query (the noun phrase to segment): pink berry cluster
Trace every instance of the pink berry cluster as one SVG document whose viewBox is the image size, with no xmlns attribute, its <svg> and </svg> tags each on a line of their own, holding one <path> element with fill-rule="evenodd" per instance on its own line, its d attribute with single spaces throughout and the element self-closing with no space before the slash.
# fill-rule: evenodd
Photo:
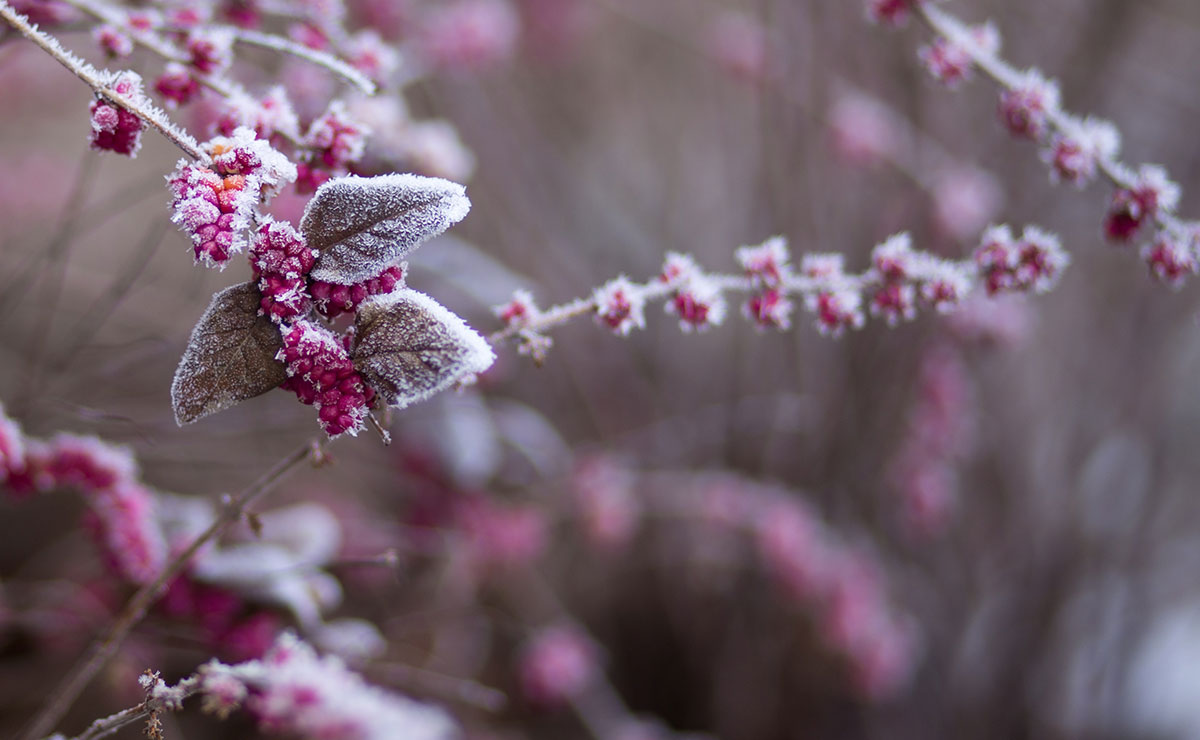
<svg viewBox="0 0 1200 740">
<path fill-rule="evenodd" d="M 882 567 L 870 554 L 827 525 L 796 495 L 734 476 L 703 473 L 665 474 L 639 473 L 610 459 L 583 461 L 574 485 L 586 491 L 581 502 L 590 506 L 601 497 L 620 509 L 620 517 L 633 523 L 620 525 L 622 533 L 632 532 L 642 512 L 660 522 L 693 523 L 706 529 L 700 540 L 712 540 L 714 531 L 749 538 L 755 545 L 762 568 L 792 604 L 812 615 L 824 646 L 845 659 L 853 687 L 867 698 L 882 699 L 902 689 L 917 661 L 916 638 L 909 621 L 892 605 Z M 590 540 L 607 549 L 609 542 Z"/>
<path fill-rule="evenodd" d="M 915 657 L 914 635 L 906 621 L 894 612 L 889 603 L 881 568 L 868 554 L 845 543 L 804 506 L 795 500 L 757 501 L 750 499 L 748 509 L 751 519 L 748 523 L 756 539 L 765 566 L 788 595 L 814 614 L 819 631 L 828 647 L 846 658 L 853 685 L 867 697 L 882 698 L 900 689 L 911 674 Z"/>
<path fill-rule="evenodd" d="M 957 497 L 956 486 L 957 469 L 971 449 L 976 414 L 971 393 L 971 381 L 960 349 L 949 342 L 939 341 L 923 351 L 918 372 L 915 400 L 908 417 L 908 430 L 894 459 L 890 476 L 899 499 L 903 523 L 911 535 L 928 538 L 943 531 L 949 522 Z"/>
<path fill-rule="evenodd" d="M 250 227 L 260 202 L 296 178 L 296 168 L 281 154 L 247 128 L 240 128 L 230 137 L 216 137 L 207 144 L 212 157 L 211 168 L 181 160 L 167 182 L 173 196 L 171 220 L 192 238 L 195 260 L 207 266 L 224 267 L 232 256 L 247 247 L 246 231 Z"/>
<path fill-rule="evenodd" d="M 299 175 L 297 186 L 301 192 L 311 192 L 333 176 L 347 174 L 350 166 L 362 158 L 368 133 L 363 125 L 352 117 L 344 104 L 335 100 L 323 115 L 313 120 L 301 142 L 303 161 L 298 165 Z"/>
<path fill-rule="evenodd" d="M 72 488 L 82 495 L 88 506 L 86 524 L 112 571 L 127 582 L 140 585 L 151 582 L 165 566 L 166 547 L 155 516 L 155 496 L 139 479 L 136 463 L 128 450 L 109 445 L 96 438 L 59 434 L 47 440 L 26 437 L 17 423 L 5 415 L 0 406 L 0 482 L 11 495 L 19 498 L 60 488 Z"/>
<path fill-rule="evenodd" d="M 989 228 L 983 235 L 974 257 L 989 295 L 1005 292 L 1029 292 L 1043 293 L 1051 289 L 1069 263 L 1069 257 L 1055 236 L 1035 227 L 1027 227 L 1018 240 L 1007 226 Z"/>
<path fill-rule="evenodd" d="M 316 263 L 317 251 L 308 247 L 302 235 L 298 233 L 290 223 L 277 221 L 266 217 L 251 240 L 249 253 L 251 265 L 261 294 L 261 314 L 278 323 L 306 314 L 312 306 L 312 300 L 307 291 L 307 276 Z"/>
<path fill-rule="evenodd" d="M 194 637 L 214 653 L 233 660 L 243 660 L 261 657 L 284 628 L 284 620 L 274 609 L 247 602 L 241 595 L 226 587 L 201 582 L 189 571 L 172 580 L 155 608 L 157 613 L 179 625 L 184 625 L 195 631 Z"/>
<path fill-rule="evenodd" d="M 375 392 L 355 369 L 349 354 L 349 334 L 339 337 L 329 330 L 303 318 L 281 328 L 283 345 L 278 358 L 286 364 L 289 378 L 280 386 L 296 394 L 300 402 L 317 407 L 319 421 L 324 431 L 332 437 L 348 432 L 355 433 L 363 427 Z"/>
<path fill-rule="evenodd" d="M 443 711 L 382 690 L 368 684 L 335 656 L 318 656 L 314 649 L 290 633 L 283 633 L 261 659 L 226 666 L 213 660 L 198 672 L 198 688 L 205 710 L 226 717 L 235 709 L 244 708 L 254 717 L 260 730 L 313 740 L 387 740 L 400 734 L 414 740 L 431 740 L 454 736 L 456 732 L 453 722 Z"/>
<path fill-rule="evenodd" d="M 146 126 L 145 122 L 134 113 L 103 98 L 99 98 L 90 105 L 91 121 L 90 147 L 97 150 L 110 151 L 131 157 L 136 155 L 141 145 L 141 135 Z M 145 102 L 140 76 L 129 70 L 112 76 L 108 83 L 109 89 L 122 98 L 140 106 Z"/>
<path fill-rule="evenodd" d="M 1128 166 L 1117 160 L 1120 144 L 1119 132 L 1111 122 L 1071 114 L 1062 108 L 1059 84 L 1036 69 L 1017 70 L 997 56 L 1000 43 L 995 27 L 988 25 L 971 28 L 938 9 L 926 6 L 921 12 L 939 37 L 919 54 L 926 67 L 936 79 L 952 85 L 966 78 L 974 66 L 984 70 L 1002 86 L 998 109 L 1001 122 L 1013 137 L 1039 143 L 1041 159 L 1049 166 L 1052 179 L 1083 186 L 1102 174 L 1116 185 L 1103 222 L 1104 233 L 1112 242 L 1127 243 L 1146 233 L 1141 255 L 1153 276 L 1174 286 L 1200 269 L 1200 227 L 1175 216 L 1181 195 L 1177 184 L 1170 179 L 1164 169 L 1156 165 Z M 988 276 L 990 291 L 992 287 L 992 275 Z"/>
<path fill-rule="evenodd" d="M 781 237 L 774 237 L 759 245 L 739 248 L 735 255 L 745 274 L 751 280 L 751 293 L 743 308 L 743 313 L 761 327 L 788 329 L 791 324 L 790 317 L 795 305 L 786 297 L 785 278 L 791 274 L 786 240 Z"/>
<path fill-rule="evenodd" d="M 868 19 L 873 22 L 893 26 L 899 26 L 907 20 L 916 6 L 927 0 L 868 0 L 866 10 Z"/>
</svg>

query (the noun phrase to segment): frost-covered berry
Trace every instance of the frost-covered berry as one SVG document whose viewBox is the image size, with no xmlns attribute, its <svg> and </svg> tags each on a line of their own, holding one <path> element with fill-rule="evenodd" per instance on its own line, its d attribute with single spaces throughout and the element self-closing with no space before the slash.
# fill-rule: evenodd
<svg viewBox="0 0 1200 740">
<path fill-rule="evenodd" d="M 313 121 L 303 139 L 303 144 L 309 151 L 309 160 L 305 163 L 304 176 L 299 183 L 302 189 L 317 188 L 330 173 L 338 174 L 346 172 L 349 165 L 359 160 L 363 155 L 368 131 L 364 124 L 353 117 L 341 101 L 334 101 L 323 115 Z"/>
<path fill-rule="evenodd" d="M 947 313 L 955 310 L 971 291 L 971 278 L 966 268 L 959 263 L 936 259 L 927 262 L 922 271 L 920 291 L 920 298 L 940 313 Z"/>
<path fill-rule="evenodd" d="M 193 100 L 200 92 L 200 85 L 188 68 L 181 64 L 172 62 L 167 64 L 163 73 L 157 79 L 155 83 L 155 89 L 165 100 L 168 106 L 182 106 Z"/>
<path fill-rule="evenodd" d="M 1060 91 L 1057 82 L 1045 78 L 1039 71 L 1031 69 L 1025 72 L 1014 86 L 1001 94 L 999 112 L 1003 123 L 1014 136 L 1039 141 L 1049 129 L 1049 116 L 1058 112 L 1060 104 Z"/>
<path fill-rule="evenodd" d="M 1177 289 L 1188 276 L 1195 275 L 1200 268 L 1191 243 L 1175 234 L 1164 231 L 1158 234 L 1153 242 L 1144 246 L 1142 250 L 1142 256 L 1153 276 Z"/>
<path fill-rule="evenodd" d="M 141 145 L 141 134 L 146 124 L 135 114 L 104 99 L 96 99 L 91 105 L 91 130 L 90 145 L 93 149 L 111 151 L 131 157 L 135 156 Z M 127 71 L 114 75 L 109 84 L 109 88 L 120 97 L 139 105 L 145 103 L 141 78 L 134 72 Z"/>
<path fill-rule="evenodd" d="M 594 292 L 593 297 L 596 307 L 597 320 L 619 335 L 627 335 L 634 328 L 645 328 L 644 311 L 644 297 L 640 288 L 631 283 L 625 276 L 621 276 L 600 287 Z"/>
<path fill-rule="evenodd" d="M 1144 165 L 1136 175 L 1133 187 L 1118 189 L 1114 194 L 1105 222 L 1105 231 L 1109 239 L 1116 241 L 1128 241 L 1141 227 L 1147 218 L 1154 219 L 1160 210 L 1171 211 L 1177 206 L 1180 196 L 1179 186 L 1169 179 L 1164 169 L 1154 165 Z"/>
<path fill-rule="evenodd" d="M 746 275 L 759 285 L 770 288 L 779 286 L 787 274 L 789 258 L 786 239 L 780 236 L 775 236 L 756 246 L 741 247 L 735 251 L 735 256 Z"/>
<path fill-rule="evenodd" d="M 791 325 L 790 316 L 794 309 L 794 303 L 778 289 L 769 288 L 750 295 L 743 307 L 744 314 L 762 328 L 770 328 L 782 330 L 787 330 Z"/>
<path fill-rule="evenodd" d="M 1106 121 L 1093 119 L 1079 120 L 1069 119 L 1064 129 L 1053 136 L 1049 145 L 1042 153 L 1042 159 L 1051 166 L 1052 179 L 1069 182 L 1078 186 L 1084 185 L 1095 177 L 1099 163 L 1116 157 L 1120 142 L 1119 133 L 1114 125 Z"/>
<path fill-rule="evenodd" d="M 837 337 L 847 328 L 854 329 L 862 328 L 866 320 L 862 310 L 862 297 L 860 291 L 846 284 L 822 291 L 806 297 L 806 307 L 816 315 L 816 323 L 819 333 Z"/>
<path fill-rule="evenodd" d="M 213 169 L 224 175 L 239 175 L 253 179 L 251 184 L 261 189 L 263 195 L 270 196 L 297 179 L 296 166 L 284 155 L 272 147 L 269 142 L 257 137 L 254 131 L 247 127 L 238 127 L 230 137 L 218 136 L 210 140 L 205 146 L 213 160 Z"/>
<path fill-rule="evenodd" d="M 990 295 L 1008 291 L 1030 291 L 1042 293 L 1052 288 L 1069 262 L 1069 257 L 1057 237 L 1036 227 L 1027 227 L 1018 241 L 1006 227 L 993 227 L 984 233 L 980 246 L 975 250 L 974 259 Z"/>
<path fill-rule="evenodd" d="M 969 36 L 975 48 L 969 49 L 960 44 L 943 37 L 920 49 L 919 58 L 934 79 L 952 88 L 969 79 L 972 71 L 973 63 L 973 52 L 993 54 L 999 50 L 1000 44 L 999 33 L 993 25 L 986 24 L 970 29 Z"/>
<path fill-rule="evenodd" d="M 272 87 L 262 98 L 257 99 L 246 94 L 238 92 L 223 99 L 223 107 L 218 114 L 215 126 L 217 132 L 225 136 L 230 136 L 238 127 L 247 127 L 253 129 L 258 139 L 270 140 L 278 134 L 286 138 L 299 138 L 299 120 L 283 86 Z"/>
<path fill-rule="evenodd" d="M 318 312 L 329 318 L 334 318 L 342 314 L 355 312 L 360 304 L 372 296 L 390 294 L 399 287 L 404 287 L 404 265 L 394 265 L 384 270 L 380 275 L 359 283 L 346 285 L 314 280 L 309 283 L 309 291 L 313 298 Z"/>
<path fill-rule="evenodd" d="M 375 392 L 355 369 L 345 346 L 332 332 L 305 320 L 298 320 L 290 327 L 284 327 L 281 331 L 283 346 L 277 358 L 286 364 L 289 377 L 280 387 L 294 392 L 303 403 L 317 407 L 319 422 L 329 436 L 334 437 L 344 433 L 357 434 L 363 427 Z"/>
<path fill-rule="evenodd" d="M 246 177 L 239 175 L 221 176 L 209 168 L 197 166 L 181 160 L 175 171 L 168 179 L 168 185 L 173 195 L 172 221 L 192 238 L 195 260 L 206 265 L 223 267 L 233 254 L 240 252 L 246 247 L 245 231 L 249 225 L 258 200 L 258 193 L 249 184 Z"/>
<path fill-rule="evenodd" d="M 659 277 L 660 282 L 673 284 L 674 289 L 664 309 L 678 316 L 682 331 L 701 330 L 723 323 L 727 308 L 720 286 L 715 280 L 704 273 L 690 256 L 672 252 L 667 255 L 662 272 Z"/>
<path fill-rule="evenodd" d="M 251 263 L 256 275 L 277 274 L 290 278 L 303 277 L 311 271 L 318 255 L 317 251 L 309 247 L 301 234 L 297 232 L 290 223 L 275 220 L 267 217 L 263 221 L 251 243 L 250 254 Z"/>
<path fill-rule="evenodd" d="M 519 289 L 513 292 L 512 298 L 506 303 L 493 307 L 494 314 L 508 326 L 522 327 L 527 325 L 540 313 L 532 295 L 528 290 Z"/>
<path fill-rule="evenodd" d="M 233 36 L 228 29 L 218 28 L 207 28 L 203 29 L 195 29 L 189 32 L 185 42 L 185 47 L 191 66 L 200 72 L 206 74 L 218 74 L 227 70 L 232 63 L 233 57 L 232 48 Z"/>
</svg>

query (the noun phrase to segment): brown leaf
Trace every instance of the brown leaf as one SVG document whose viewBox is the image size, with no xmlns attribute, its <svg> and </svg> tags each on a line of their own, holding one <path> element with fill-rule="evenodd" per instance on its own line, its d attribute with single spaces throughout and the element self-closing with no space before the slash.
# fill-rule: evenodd
<svg viewBox="0 0 1200 740">
<path fill-rule="evenodd" d="M 176 423 L 183 425 L 274 389 L 287 378 L 285 364 L 275 358 L 282 346 L 279 330 L 268 318 L 258 315 L 261 294 L 253 282 L 248 282 L 219 291 L 195 327 L 174 378 L 171 391 Z"/>
<path fill-rule="evenodd" d="M 446 180 L 407 174 L 392 174 L 368 178 L 353 176 L 336 178 L 320 186 L 306 207 L 300 226 L 309 246 L 321 251 L 311 275 L 316 280 L 348 285 L 368 280 L 403 258 L 423 242 L 440 234 L 467 214 L 471 205 L 462 186 Z"/>
<path fill-rule="evenodd" d="M 457 316 L 427 296 L 411 289 L 403 289 L 387 295 L 375 297 L 360 306 L 357 316 L 352 357 L 355 368 L 364 376 L 388 405 L 401 408 L 425 399 L 457 382 L 487 369 L 495 359 L 488 342 Z"/>
</svg>

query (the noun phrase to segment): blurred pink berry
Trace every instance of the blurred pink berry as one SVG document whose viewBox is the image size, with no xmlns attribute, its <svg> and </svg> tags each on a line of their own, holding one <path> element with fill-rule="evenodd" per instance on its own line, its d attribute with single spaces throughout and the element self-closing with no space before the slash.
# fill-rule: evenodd
<svg viewBox="0 0 1200 740">
<path fill-rule="evenodd" d="M 768 51 L 766 31 L 756 19 L 742 12 L 726 11 L 717 17 L 709 27 L 706 42 L 707 51 L 721 69 L 736 79 L 747 82 L 755 82 L 766 78 L 768 70 Z"/>
<path fill-rule="evenodd" d="M 868 19 L 872 22 L 894 26 L 898 26 L 905 22 L 914 8 L 924 0 L 868 0 L 866 10 Z"/>
<path fill-rule="evenodd" d="M 436 67 L 454 70 L 479 70 L 505 61 L 513 55 L 520 32 L 520 18 L 508 0 L 447 0 L 432 6 L 419 26 L 418 45 L 428 62 Z"/>
<path fill-rule="evenodd" d="M 202 74 L 219 75 L 229 68 L 233 60 L 232 44 L 233 36 L 228 30 L 217 28 L 215 29 L 195 29 L 189 32 L 185 41 L 185 48 L 190 58 L 190 65 Z"/>
<path fill-rule="evenodd" d="M 571 483 L 574 504 L 579 513 L 587 537 L 593 544 L 603 547 L 618 547 L 627 543 L 634 534 L 640 522 L 641 506 L 633 491 L 634 478 L 632 472 L 610 457 L 594 456 L 579 461 L 572 472 Z"/>
<path fill-rule="evenodd" d="M 175 62 L 167 63 L 163 74 L 159 76 L 155 83 L 155 89 L 165 100 L 168 106 L 179 106 L 187 104 L 200 93 L 200 84 L 192 75 L 188 68 Z"/>
<path fill-rule="evenodd" d="M 726 304 L 719 284 L 704 273 L 690 256 L 672 252 L 668 254 L 659 281 L 674 284 L 674 289 L 664 309 L 678 316 L 682 331 L 703 330 L 722 323 L 726 312 Z"/>
<path fill-rule="evenodd" d="M 876 99 L 863 95 L 850 93 L 841 95 L 834 101 L 828 120 L 834 140 L 834 148 L 844 158 L 854 163 L 867 164 L 896 158 L 904 145 L 906 133 L 904 126 L 893 112 Z"/>
<path fill-rule="evenodd" d="M 542 630 L 533 636 L 521 653 L 518 673 L 523 694 L 531 703 L 550 708 L 558 707 L 581 695 L 595 679 L 599 671 L 597 649 L 588 637 L 573 626 L 554 626 Z"/>
<path fill-rule="evenodd" d="M 110 24 L 102 24 L 94 29 L 92 33 L 94 39 L 108 59 L 117 59 L 125 57 L 133 52 L 133 41 L 124 31 Z"/>
<path fill-rule="evenodd" d="M 984 170 L 969 166 L 956 166 L 939 170 L 933 175 L 930 193 L 933 201 L 935 222 L 943 232 L 959 240 L 973 239 L 997 214 L 1004 204 L 1004 193 L 996 178 Z"/>
</svg>

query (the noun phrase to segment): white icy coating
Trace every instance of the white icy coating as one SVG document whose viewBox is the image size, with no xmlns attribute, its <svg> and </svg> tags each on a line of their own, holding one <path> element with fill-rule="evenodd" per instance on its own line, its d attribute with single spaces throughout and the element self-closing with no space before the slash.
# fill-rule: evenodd
<svg viewBox="0 0 1200 740">
<path fill-rule="evenodd" d="M 386 652 L 387 642 L 375 625 L 366 620 L 353 618 L 344 618 L 331 621 L 316 627 L 308 633 L 308 637 L 317 648 L 324 652 L 334 654 L 352 664 L 360 664 L 381 656 Z"/>
<path fill-rule="evenodd" d="M 416 403 L 488 369 L 495 360 L 491 345 L 462 319 L 424 294 L 405 288 L 386 295 L 374 297 L 361 305 L 357 314 L 355 340 L 352 358 L 355 366 L 389 405 L 400 408 Z"/>
<path fill-rule="evenodd" d="M 451 181 L 408 174 L 392 174 L 368 178 L 350 176 L 333 179 L 320 186 L 306 207 L 299 227 L 310 246 L 322 252 L 311 275 L 316 280 L 348 285 L 368 280 L 400 260 L 422 243 L 440 234 L 466 216 L 471 206 L 464 187 Z"/>
<path fill-rule="evenodd" d="M 368 684 L 357 674 L 349 670 L 339 658 L 332 656 L 319 657 L 313 649 L 293 635 L 284 633 L 263 659 L 229 666 L 214 661 L 201 668 L 201 689 L 218 683 L 215 679 L 236 679 L 256 693 L 255 712 L 260 723 L 302 738 L 326 738 L 334 735 L 361 740 L 450 740 L 460 735 L 450 716 L 441 709 L 423 704 Z"/>
</svg>

